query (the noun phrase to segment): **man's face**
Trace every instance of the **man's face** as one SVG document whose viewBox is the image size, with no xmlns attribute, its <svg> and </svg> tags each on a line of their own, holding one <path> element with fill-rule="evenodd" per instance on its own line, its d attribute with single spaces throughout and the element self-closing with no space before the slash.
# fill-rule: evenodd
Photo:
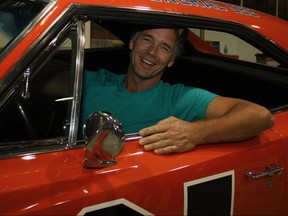
<svg viewBox="0 0 288 216">
<path fill-rule="evenodd" d="M 144 79 L 149 79 L 154 77 L 161 76 L 163 72 L 166 67 L 171 67 L 174 62 L 174 55 L 176 47 L 177 37 L 177 31 L 174 29 L 166 29 L 162 28 L 160 29 L 151 29 L 138 32 L 135 39 L 130 41 L 129 46 L 131 50 L 131 64 L 133 68 L 135 73 L 140 77 Z"/>
</svg>

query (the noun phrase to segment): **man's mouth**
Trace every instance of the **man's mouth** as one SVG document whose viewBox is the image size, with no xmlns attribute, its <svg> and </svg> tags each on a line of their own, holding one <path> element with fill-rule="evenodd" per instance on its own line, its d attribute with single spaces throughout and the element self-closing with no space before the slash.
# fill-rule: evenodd
<svg viewBox="0 0 288 216">
<path fill-rule="evenodd" d="M 142 58 L 142 61 L 147 64 L 151 66 L 155 65 L 156 64 L 146 59 Z"/>
</svg>

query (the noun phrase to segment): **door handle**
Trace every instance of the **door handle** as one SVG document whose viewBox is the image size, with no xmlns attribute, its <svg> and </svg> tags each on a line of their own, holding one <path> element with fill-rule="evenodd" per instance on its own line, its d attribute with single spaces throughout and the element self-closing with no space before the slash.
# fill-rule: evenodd
<svg viewBox="0 0 288 216">
<path fill-rule="evenodd" d="M 263 178 L 264 177 L 276 175 L 280 175 L 283 174 L 283 170 L 284 168 L 276 164 L 269 164 L 268 166 L 267 164 L 265 171 L 261 173 L 257 173 L 252 171 L 249 171 L 245 172 L 245 176 L 255 179 Z"/>
</svg>

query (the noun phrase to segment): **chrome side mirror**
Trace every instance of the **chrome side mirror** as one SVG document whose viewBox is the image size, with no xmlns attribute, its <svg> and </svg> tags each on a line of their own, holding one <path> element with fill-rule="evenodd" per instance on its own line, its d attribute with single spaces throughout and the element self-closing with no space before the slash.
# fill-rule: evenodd
<svg viewBox="0 0 288 216">
<path fill-rule="evenodd" d="M 115 157 L 120 153 L 124 146 L 125 142 L 125 134 L 119 121 L 115 117 L 108 113 L 104 112 L 97 112 L 90 115 L 87 119 L 83 129 L 85 142 L 87 143 L 85 149 L 85 157 L 83 166 L 86 168 L 98 168 L 105 167 L 116 164 Z"/>
</svg>

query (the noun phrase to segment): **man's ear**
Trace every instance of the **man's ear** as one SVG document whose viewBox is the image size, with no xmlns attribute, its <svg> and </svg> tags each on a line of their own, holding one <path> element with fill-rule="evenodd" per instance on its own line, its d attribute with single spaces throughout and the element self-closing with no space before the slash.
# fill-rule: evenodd
<svg viewBox="0 0 288 216">
<path fill-rule="evenodd" d="M 167 67 L 170 67 L 174 64 L 175 60 L 173 59 L 171 59 L 168 63 Z"/>
<path fill-rule="evenodd" d="M 133 48 L 134 43 L 132 39 L 131 39 L 129 43 L 129 49 L 132 50 Z"/>
</svg>

